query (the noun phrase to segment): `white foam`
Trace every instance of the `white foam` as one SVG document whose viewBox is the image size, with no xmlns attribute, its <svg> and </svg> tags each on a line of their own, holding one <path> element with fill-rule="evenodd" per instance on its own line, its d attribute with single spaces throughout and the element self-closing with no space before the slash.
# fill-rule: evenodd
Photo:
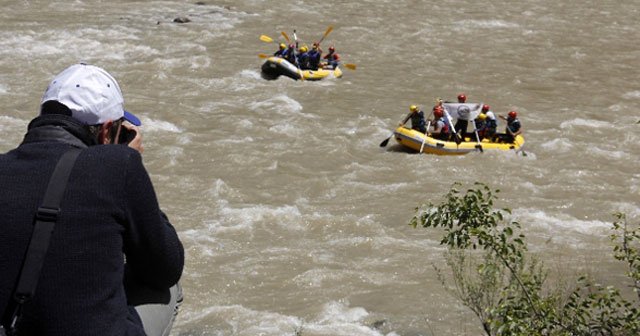
<svg viewBox="0 0 640 336">
<path fill-rule="evenodd" d="M 626 92 L 622 97 L 626 99 L 640 99 L 640 90 L 638 90 L 634 91 Z"/>
<path fill-rule="evenodd" d="M 500 20 L 462 20 L 460 21 L 454 22 L 453 26 L 452 31 L 458 33 L 462 33 L 474 31 L 481 29 L 495 30 L 498 29 L 513 29 L 521 27 L 517 24 Z"/>
<path fill-rule="evenodd" d="M 223 139 L 219 140 L 216 140 L 216 144 L 220 145 L 225 144 L 232 144 L 230 145 L 239 144 L 243 144 L 255 142 L 253 138 L 249 136 L 244 136 L 246 137 L 227 137 Z"/>
<path fill-rule="evenodd" d="M 239 305 L 232 305 L 230 306 L 212 306 L 196 310 L 185 311 L 180 313 L 180 318 L 176 320 L 175 327 L 178 328 L 185 325 L 192 324 L 198 324 L 199 321 L 212 319 L 221 319 L 227 324 L 231 326 L 234 335 L 238 334 L 255 335 L 275 335 L 279 330 L 284 335 L 299 327 L 303 322 L 295 317 L 283 315 L 276 313 L 252 310 Z"/>
<path fill-rule="evenodd" d="M 291 206 L 287 205 L 281 206 L 255 205 L 247 207 L 234 208 L 228 204 L 225 200 L 218 200 L 218 206 L 219 206 L 217 219 L 206 220 L 206 224 L 209 231 L 214 233 L 235 232 L 250 232 L 258 225 L 262 224 L 271 226 L 276 225 L 288 230 L 302 230 L 305 228 L 304 221 L 300 220 L 301 214 L 297 206 Z"/>
<path fill-rule="evenodd" d="M 561 214 L 551 215 L 541 210 L 533 209 L 518 209 L 513 211 L 514 217 L 517 221 L 528 225 L 535 226 L 554 232 L 554 235 L 561 236 L 570 236 L 574 233 L 588 234 L 601 233 L 611 227 L 609 223 L 597 220 L 581 220 L 566 214 Z"/>
<path fill-rule="evenodd" d="M 589 149 L 589 154 L 608 159 L 623 160 L 627 160 L 632 161 L 635 156 L 631 153 L 625 152 L 621 150 L 613 149 L 616 147 L 607 148 L 603 148 L 595 146 L 591 146 Z"/>
<path fill-rule="evenodd" d="M 261 80 L 261 73 L 256 70 L 243 70 L 239 73 L 239 77 L 244 80 L 245 79 L 250 78 L 248 79 Z M 255 87 L 256 86 L 251 86 L 251 88 Z"/>
<path fill-rule="evenodd" d="M 566 138 L 557 138 L 549 141 L 545 142 L 540 145 L 543 149 L 551 151 L 551 150 L 557 153 L 566 153 L 571 151 L 574 147 L 573 143 L 568 139 Z"/>
<path fill-rule="evenodd" d="M 344 303 L 332 301 L 324 305 L 322 310 L 317 317 L 307 320 L 298 317 L 266 311 L 253 310 L 240 305 L 220 306 L 213 306 L 191 311 L 181 312 L 180 319 L 176 320 L 174 327 L 178 333 L 181 329 L 185 329 L 190 325 L 198 325 L 205 321 L 215 321 L 217 325 L 223 326 L 230 330 L 221 331 L 236 335 L 263 335 L 267 336 L 292 335 L 296 331 L 300 331 L 302 335 L 364 336 L 384 336 L 380 332 L 364 325 L 364 319 L 370 314 L 363 308 L 358 307 L 352 308 L 348 307 L 348 303 Z M 393 336 L 398 334 L 392 332 L 386 336 Z"/>
<path fill-rule="evenodd" d="M 143 126 L 142 126 L 145 132 L 156 132 L 160 131 L 162 132 L 181 133 L 184 131 L 178 127 L 174 124 L 170 122 L 159 120 L 152 119 L 144 116 L 137 115 L 141 120 Z"/>
<path fill-rule="evenodd" d="M 290 123 L 280 123 L 269 128 L 269 130 L 273 131 L 275 133 L 292 136 L 302 136 L 306 134 L 307 134 L 307 130 Z"/>
<path fill-rule="evenodd" d="M 267 111 L 285 115 L 290 116 L 291 113 L 300 113 L 303 108 L 301 104 L 297 101 L 291 98 L 285 94 L 278 94 L 263 101 L 259 101 L 249 104 L 249 109 L 255 112 L 263 113 Z"/>
<path fill-rule="evenodd" d="M 590 119 L 577 118 L 565 121 L 560 124 L 560 128 L 563 129 L 577 127 L 582 127 L 606 129 L 610 129 L 615 127 L 609 122 Z"/>
<path fill-rule="evenodd" d="M 25 121 L 21 119 L 10 116 L 2 115 L 0 115 L 0 129 L 3 133 L 7 132 L 11 130 L 15 130 L 16 128 L 21 127 L 25 125 Z"/>
</svg>

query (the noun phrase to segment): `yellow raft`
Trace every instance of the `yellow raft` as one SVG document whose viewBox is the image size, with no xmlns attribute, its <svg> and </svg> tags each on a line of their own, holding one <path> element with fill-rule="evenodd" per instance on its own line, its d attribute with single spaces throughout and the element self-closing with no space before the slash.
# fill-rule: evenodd
<svg viewBox="0 0 640 336">
<path fill-rule="evenodd" d="M 289 77 L 296 80 L 300 79 L 313 81 L 328 78 L 341 78 L 343 74 L 339 66 L 334 69 L 323 69 L 323 68 L 315 70 L 301 70 L 283 58 L 273 56 L 267 58 L 261 68 L 262 72 L 262 77 L 266 79 L 273 80 L 282 75 Z"/>
<path fill-rule="evenodd" d="M 435 139 L 420 132 L 406 127 L 400 126 L 394 132 L 394 137 L 399 144 L 419 152 L 421 148 L 423 153 L 442 155 L 462 155 L 476 151 L 508 151 L 513 150 L 517 152 L 523 150 L 524 140 L 523 135 L 517 135 L 514 143 L 502 143 L 492 142 L 485 138 L 479 143 L 474 139 L 467 137 L 459 144 L 454 141 L 446 141 Z"/>
</svg>

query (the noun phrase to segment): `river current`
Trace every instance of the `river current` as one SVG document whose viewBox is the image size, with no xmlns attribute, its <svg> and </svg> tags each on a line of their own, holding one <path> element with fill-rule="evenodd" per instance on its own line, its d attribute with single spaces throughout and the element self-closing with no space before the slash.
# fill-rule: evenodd
<svg viewBox="0 0 640 336">
<path fill-rule="evenodd" d="M 40 98 L 52 76 L 71 64 L 82 61 L 103 67 L 118 79 L 125 97 L 125 107 L 142 118 L 145 146 L 144 161 L 155 185 L 161 205 L 177 229 L 185 247 L 187 261 L 182 283 L 186 297 L 171 335 L 254 335 L 357 336 L 478 335 L 483 333 L 475 316 L 441 286 L 431 265 L 445 266 L 439 231 L 409 227 L 414 208 L 428 202 L 439 203 L 455 180 L 470 188 L 476 180 L 501 191 L 498 206 L 512 209 L 512 219 L 521 223 L 532 251 L 539 254 L 558 279 L 570 279 L 585 272 L 602 281 L 623 286 L 623 267 L 613 261 L 608 236 L 614 212 L 621 211 L 637 222 L 640 215 L 640 176 L 637 165 L 640 152 L 640 51 L 638 44 L 640 2 L 632 0 L 537 1 L 450 1 L 372 0 L 350 1 L 57 1 L 0 1 L 0 103 L 2 107 L 0 149 L 4 153 L 19 144 L 30 120 L 37 114 Z M 526 156 L 505 152 L 473 153 L 458 157 L 419 155 L 402 149 L 392 140 L 386 148 L 378 147 L 415 103 L 428 112 L 437 98 L 452 100 L 461 92 L 472 102 L 488 103 L 498 115 L 517 110 L 524 129 Z M 357 64 L 357 70 L 344 69 L 344 78 L 317 82 L 261 79 L 259 54 L 275 52 L 276 44 L 260 41 L 261 34 L 283 43 L 282 31 L 308 45 L 320 39 L 329 27 L 334 27 L 321 46 L 334 45 L 344 62 Z M 174 23 L 174 18 L 189 18 L 189 23 Z"/>
</svg>

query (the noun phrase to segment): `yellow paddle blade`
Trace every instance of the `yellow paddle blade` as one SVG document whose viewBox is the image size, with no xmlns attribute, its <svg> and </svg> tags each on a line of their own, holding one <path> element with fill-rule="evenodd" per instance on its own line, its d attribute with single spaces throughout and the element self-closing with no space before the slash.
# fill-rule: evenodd
<svg viewBox="0 0 640 336">
<path fill-rule="evenodd" d="M 324 39 L 333 29 L 333 26 L 329 26 L 325 32 L 323 36 Z"/>
<path fill-rule="evenodd" d="M 329 26 L 322 37 L 321 38 L 318 42 L 319 45 L 327 36 L 333 29 L 333 26 Z"/>
<path fill-rule="evenodd" d="M 266 58 L 270 57 L 269 55 L 265 54 L 261 54 L 263 53 L 257 55 L 259 56 L 257 57 L 262 58 Z"/>
<path fill-rule="evenodd" d="M 343 65 L 345 66 L 345 67 L 351 70 L 356 70 L 356 64 L 347 63 Z"/>
<path fill-rule="evenodd" d="M 260 38 L 261 41 L 269 43 L 274 42 L 274 40 L 270 37 L 266 35 L 261 35 Z"/>
<path fill-rule="evenodd" d="M 282 35 L 288 43 L 290 43 L 290 39 L 288 35 L 287 36 L 286 32 L 282 31 L 281 33 Z"/>
</svg>

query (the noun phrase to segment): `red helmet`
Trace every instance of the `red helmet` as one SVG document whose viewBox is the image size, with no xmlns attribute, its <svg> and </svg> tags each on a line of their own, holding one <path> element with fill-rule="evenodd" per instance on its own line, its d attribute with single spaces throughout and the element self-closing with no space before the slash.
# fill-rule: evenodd
<svg viewBox="0 0 640 336">
<path fill-rule="evenodd" d="M 458 98 L 458 102 L 461 103 L 465 103 L 467 98 L 466 97 L 463 93 L 459 94 L 457 98 Z"/>
<path fill-rule="evenodd" d="M 439 118 L 443 116 L 444 114 L 444 108 L 442 106 L 438 105 L 437 105 L 433 107 L 433 114 L 437 117 Z"/>
<path fill-rule="evenodd" d="M 515 119 L 517 116 L 517 112 L 515 111 L 510 111 L 508 114 L 509 118 Z"/>
<path fill-rule="evenodd" d="M 328 50 L 330 51 L 328 52 L 334 52 L 335 50 L 336 49 L 332 46 L 331 47 L 330 46 Z"/>
<path fill-rule="evenodd" d="M 484 106 L 483 104 L 482 111 L 485 112 L 486 112 L 490 110 L 490 106 L 485 104 Z"/>
</svg>

